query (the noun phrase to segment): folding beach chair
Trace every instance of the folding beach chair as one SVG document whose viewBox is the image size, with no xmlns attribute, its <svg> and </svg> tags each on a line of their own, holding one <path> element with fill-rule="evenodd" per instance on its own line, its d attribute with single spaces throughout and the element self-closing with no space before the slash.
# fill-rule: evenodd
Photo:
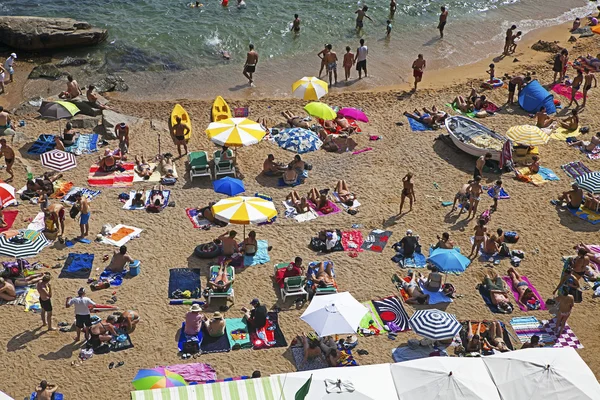
<svg viewBox="0 0 600 400">
<path fill-rule="evenodd" d="M 220 175 L 226 175 L 233 174 L 235 177 L 235 168 L 232 161 L 228 160 L 221 161 L 221 150 L 218 150 L 213 153 L 213 157 L 215 169 L 215 178 Z M 233 152 L 228 148 L 228 155 L 233 158 Z"/>
<path fill-rule="evenodd" d="M 303 296 L 305 300 L 308 300 L 308 293 L 305 289 L 306 281 L 306 276 L 297 276 L 295 277 L 288 277 L 284 279 L 284 286 L 280 290 L 281 296 L 283 301 L 285 302 L 288 296 Z M 275 275 L 277 275 L 277 271 L 281 269 L 287 268 L 288 264 L 286 263 L 275 264 L 274 269 Z"/>
<path fill-rule="evenodd" d="M 212 298 L 223 298 L 230 299 L 233 303 L 234 299 L 234 290 L 232 285 L 227 292 L 219 292 L 212 290 L 214 289 L 209 289 L 207 299 L 207 303 L 210 305 Z M 210 272 L 209 281 L 214 282 L 214 280 L 217 276 L 219 272 L 220 266 L 216 265 L 210 267 Z M 235 278 L 235 268 L 229 265 L 226 268 L 227 274 L 230 281 Z"/>
<path fill-rule="evenodd" d="M 188 161 L 190 169 L 190 181 L 195 177 L 209 176 L 212 180 L 212 175 L 209 166 L 207 153 L 204 151 L 196 151 L 188 154 Z"/>
</svg>

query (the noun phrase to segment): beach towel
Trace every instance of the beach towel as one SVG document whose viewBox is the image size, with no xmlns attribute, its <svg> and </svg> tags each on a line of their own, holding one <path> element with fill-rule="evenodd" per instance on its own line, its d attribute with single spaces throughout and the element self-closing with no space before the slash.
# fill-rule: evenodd
<svg viewBox="0 0 600 400">
<path fill-rule="evenodd" d="M 5 299 L 0 299 L 0 305 L 25 305 L 26 297 L 29 288 L 27 287 L 15 287 L 15 289 L 16 299 L 11 301 L 3 300 Z"/>
<path fill-rule="evenodd" d="M 217 379 L 217 374 L 215 370 L 211 365 L 203 363 L 188 363 L 184 364 L 179 364 L 164 366 L 161 367 L 166 368 L 170 371 L 183 377 L 186 382 L 190 383 L 195 382 L 199 383 Z"/>
<path fill-rule="evenodd" d="M 353 202 L 352 206 L 349 206 L 343 202 L 341 200 L 338 193 L 337 192 L 333 192 L 333 195 L 338 203 L 346 210 L 347 210 L 351 208 L 356 208 L 362 205 L 361 204 L 357 199 L 352 200 L 354 201 Z"/>
<path fill-rule="evenodd" d="M 87 188 L 79 187 L 72 187 L 70 191 L 64 196 L 61 201 L 66 204 L 71 206 L 76 203 L 75 194 L 80 193 L 84 197 L 91 201 L 101 194 L 101 190 L 92 190 Z"/>
<path fill-rule="evenodd" d="M 292 218 L 299 222 L 304 222 L 312 220 L 317 218 L 317 215 L 314 210 L 310 209 L 310 206 L 308 211 L 304 213 L 298 214 L 296 208 L 292 206 L 291 201 L 287 200 L 282 202 L 285 208 L 285 214 L 286 218 Z"/>
<path fill-rule="evenodd" d="M 244 255 L 244 266 L 247 267 L 261 264 L 265 264 L 270 261 L 270 257 L 268 253 L 268 240 L 257 240 L 257 250 L 254 256 Z"/>
<path fill-rule="evenodd" d="M 392 231 L 385 231 L 378 229 L 372 230 L 366 238 L 361 247 L 362 249 L 376 252 L 381 253 L 387 244 L 392 234 Z"/>
<path fill-rule="evenodd" d="M 583 206 L 581 206 L 580 209 L 576 209 L 566 208 L 571 214 L 581 219 L 594 225 L 600 223 L 600 213 L 590 210 Z"/>
<path fill-rule="evenodd" d="M 226 327 L 224 335 L 217 337 L 212 337 L 209 335 L 205 325 L 203 325 L 202 332 L 202 341 L 200 345 L 200 349 L 202 353 L 211 353 L 230 352 L 231 348 L 228 337 L 228 331 L 229 327 Z"/>
<path fill-rule="evenodd" d="M 586 157 L 591 160 L 596 160 L 600 159 L 600 145 L 597 145 L 593 150 L 589 151 L 584 147 L 586 146 L 579 146 L 579 150 L 583 153 L 586 154 Z"/>
<path fill-rule="evenodd" d="M 40 231 L 42 231 L 45 227 L 45 217 L 43 212 L 39 212 L 33 219 L 29 224 L 27 227 L 27 230 Z"/>
<path fill-rule="evenodd" d="M 504 199 L 509 199 L 510 197 L 508 193 L 503 188 L 500 189 L 499 200 Z M 494 188 L 492 187 L 488 189 L 487 193 L 492 199 L 494 196 Z"/>
<path fill-rule="evenodd" d="M 489 113 L 495 113 L 499 111 L 501 109 L 497 105 L 491 102 L 488 102 L 486 108 L 485 106 L 485 111 L 487 111 Z"/>
<path fill-rule="evenodd" d="M 559 83 L 552 86 L 551 86 L 550 90 L 570 100 L 572 100 L 572 88 L 571 86 L 567 86 L 561 83 Z M 579 100 L 583 99 L 583 95 L 581 92 L 577 91 L 575 95 L 575 100 Z"/>
<path fill-rule="evenodd" d="M 369 311 L 364 315 L 359 324 L 359 328 L 358 333 L 361 336 L 365 336 L 362 331 L 362 329 L 370 330 L 373 334 L 378 335 L 383 331 L 383 327 L 380 322 L 381 320 L 377 314 L 374 308 L 372 301 L 368 301 L 362 303 Z"/>
<path fill-rule="evenodd" d="M 148 163 L 148 164 L 153 172 L 149 178 L 148 179 L 144 179 L 139 173 L 139 169 L 136 164 L 134 168 L 134 175 L 133 182 L 160 182 L 161 178 L 161 173 L 156 163 Z"/>
<path fill-rule="evenodd" d="M 17 210 L 9 210 L 3 212 L 4 217 L 4 221 L 6 225 L 5 227 L 1 228 L 0 227 L 0 232 L 3 232 L 8 230 L 11 229 L 18 215 L 19 211 Z"/>
<path fill-rule="evenodd" d="M 311 209 L 320 217 L 331 215 L 333 215 L 341 212 L 341 209 L 333 202 L 329 200 L 326 207 L 331 207 L 332 211 L 326 214 L 322 213 L 321 211 L 317 209 L 316 204 L 310 201 L 306 201 Z"/>
<path fill-rule="evenodd" d="M 70 192 L 74 185 L 73 182 L 63 181 L 65 180 L 58 180 L 54 182 L 53 183 L 54 193 L 52 193 L 49 197 L 49 198 L 54 199 L 62 199 L 66 194 Z"/>
<path fill-rule="evenodd" d="M 120 272 L 116 272 L 106 269 L 100 274 L 100 280 L 108 281 L 112 287 L 116 287 L 121 286 L 122 283 L 129 271 L 126 267 Z"/>
<path fill-rule="evenodd" d="M 287 342 L 279 325 L 278 318 L 278 314 L 275 312 L 269 312 L 267 315 L 267 322 L 266 326 L 258 330 L 249 325 L 250 339 L 254 350 L 278 347 L 287 347 Z"/>
<path fill-rule="evenodd" d="M 575 162 L 570 162 L 561 166 L 561 169 L 570 177 L 574 179 L 587 173 L 592 172 L 587 166 L 580 161 L 573 161 Z"/>
<path fill-rule="evenodd" d="M 228 338 L 230 346 L 233 349 L 239 345 L 239 349 L 249 349 L 253 346 L 250 341 L 250 336 L 248 326 L 243 318 L 228 318 L 224 320 L 226 321 Z"/>
<path fill-rule="evenodd" d="M 304 347 L 291 347 L 291 351 L 294 362 L 298 371 L 319 370 L 318 369 L 328 368 L 329 366 L 326 362 L 323 357 L 318 357 L 311 359 L 307 360 L 307 362 L 303 364 L 304 356 Z"/>
<path fill-rule="evenodd" d="M 409 269 L 418 269 L 425 268 L 427 264 L 426 258 L 423 254 L 419 252 L 415 252 L 411 258 L 404 258 L 398 254 L 392 258 L 392 261 L 397 262 L 400 268 Z"/>
<path fill-rule="evenodd" d="M 93 268 L 94 254 L 88 253 L 69 253 L 59 276 L 59 278 L 80 279 L 85 279 L 89 278 L 92 268 Z"/>
<path fill-rule="evenodd" d="M 558 338 L 554 333 L 556 328 L 556 319 L 554 318 L 550 320 L 542 320 L 541 322 L 548 335 L 553 338 L 554 344 L 552 347 L 556 348 L 565 347 L 571 347 L 576 349 L 580 349 L 584 348 L 583 344 L 579 340 L 568 324 L 566 324 L 564 330 Z"/>
<path fill-rule="evenodd" d="M 174 292 L 178 291 L 182 292 L 187 291 L 191 292 L 190 298 L 201 298 L 200 269 L 179 268 L 169 269 L 169 274 L 168 297 L 172 299 L 180 297 L 172 296 Z"/>
<path fill-rule="evenodd" d="M 171 191 L 169 190 L 162 190 L 162 195 L 164 200 L 162 203 L 161 209 L 165 209 L 168 205 L 170 201 L 170 197 Z M 150 206 L 151 196 L 151 192 L 150 190 L 146 192 L 146 197 L 147 199 L 145 205 L 146 208 Z"/>
<path fill-rule="evenodd" d="M 88 184 L 91 186 L 118 187 L 125 187 L 132 186 L 134 178 L 134 171 L 135 163 L 123 163 L 124 172 L 119 171 L 105 172 L 101 172 L 97 164 L 93 164 L 90 168 L 88 178 Z"/>
<path fill-rule="evenodd" d="M 412 131 L 424 131 L 433 130 L 433 128 L 429 127 L 422 123 L 412 118 L 407 117 L 409 124 L 410 127 Z"/>
<path fill-rule="evenodd" d="M 44 153 L 54 149 L 56 145 L 55 142 L 55 136 L 50 134 L 41 134 L 38 138 L 31 146 L 27 151 L 28 154 L 33 155 L 40 155 Z"/>
<path fill-rule="evenodd" d="M 403 331 L 410 330 L 408 315 L 401 302 L 396 296 L 391 296 L 380 300 L 372 300 L 374 310 L 379 318 L 378 321 L 382 327 L 389 323 L 393 323 L 398 329 L 398 331 Z"/>
<path fill-rule="evenodd" d="M 502 277 L 513 294 L 515 300 L 515 304 L 517 304 L 522 311 L 537 311 L 535 310 L 530 310 L 525 306 L 518 302 L 519 298 L 519 294 L 513 286 L 512 279 L 508 276 L 504 276 Z M 527 283 L 529 288 L 531 289 L 533 293 L 540 302 L 540 308 L 537 310 L 547 310 L 546 305 L 543 299 L 538 292 L 536 288 L 532 285 L 527 276 L 521 275 L 521 280 Z"/>
<path fill-rule="evenodd" d="M 119 329 L 116 330 L 120 337 L 120 335 L 125 335 L 125 340 L 121 341 L 115 341 L 111 342 L 110 347 L 110 351 L 112 352 L 116 352 L 129 349 L 134 347 L 130 335 L 124 331 Z"/>
<path fill-rule="evenodd" d="M 71 146 L 65 147 L 65 150 L 72 153 L 76 155 L 89 154 L 98 151 L 97 142 L 100 135 L 93 133 L 91 134 L 80 134 L 77 138 L 75 143 Z"/>
<path fill-rule="evenodd" d="M 137 191 L 133 190 L 129 192 L 129 198 L 124 204 L 122 208 L 128 210 L 141 210 L 145 209 L 146 205 L 146 202 L 142 205 L 138 206 L 133 206 L 133 201 Z M 147 200 L 150 191 L 148 189 L 145 194 Z"/>
<path fill-rule="evenodd" d="M 540 342 L 549 347 L 572 347 L 576 349 L 582 349 L 584 347 L 579 340 L 568 324 L 566 324 L 562 334 L 557 338 L 554 332 L 556 326 L 555 319 L 538 321 L 535 317 L 518 317 L 510 319 L 510 323 L 521 343 L 526 343 L 530 341 L 532 336 L 536 335 L 540 337 Z"/>
<path fill-rule="evenodd" d="M 186 214 L 195 229 L 200 229 L 204 227 L 216 226 L 206 219 L 201 216 L 197 208 L 186 208 Z"/>
<path fill-rule="evenodd" d="M 489 292 L 482 284 L 478 285 L 478 289 L 479 293 L 490 310 L 494 313 L 503 313 L 497 306 L 493 304 Z"/>
<path fill-rule="evenodd" d="M 471 118 L 475 118 L 476 112 L 477 111 L 465 112 L 464 112 L 459 108 L 455 105 L 450 103 L 446 103 L 446 107 L 447 106 L 457 113 L 467 116 Z"/>
<path fill-rule="evenodd" d="M 249 114 L 249 108 L 247 107 L 237 107 L 233 109 L 233 114 L 235 118 L 247 118 Z"/>
<path fill-rule="evenodd" d="M 342 231 L 341 239 L 341 243 L 343 247 L 344 251 L 363 252 L 362 246 L 364 241 L 362 233 L 358 230 L 351 230 L 349 231 Z"/>
<path fill-rule="evenodd" d="M 558 127 L 554 129 L 554 130 L 551 134 L 551 138 L 557 140 L 565 142 L 568 137 L 575 137 L 580 135 L 581 133 L 578 129 L 574 130 L 568 130 L 562 127 Z"/>
<path fill-rule="evenodd" d="M 177 338 L 178 350 L 183 353 L 184 346 L 186 342 L 191 341 L 197 341 L 199 345 L 198 344 L 199 349 L 201 344 L 203 340 L 203 334 L 202 330 L 197 333 L 199 334 L 195 335 L 187 335 L 185 332 L 185 321 L 184 321 L 179 332 L 178 339 Z"/>
<path fill-rule="evenodd" d="M 119 224 L 111 229 L 108 235 L 102 238 L 101 243 L 109 244 L 114 246 L 119 247 L 125 244 L 130 240 L 134 238 L 139 236 L 143 230 L 135 227 Z"/>
<path fill-rule="evenodd" d="M 425 295 L 429 295 L 429 299 L 428 304 L 433 305 L 441 303 L 450 303 L 454 300 L 443 293 L 443 289 L 442 287 L 437 291 L 431 291 L 426 288 L 425 284 L 426 280 L 420 280 L 419 283 L 421 289 Z"/>
<path fill-rule="evenodd" d="M 25 297 L 25 310 L 26 312 L 33 311 L 40 311 L 41 309 L 40 303 L 39 300 L 39 294 L 36 288 L 28 288 Z"/>
<path fill-rule="evenodd" d="M 64 395 L 61 393 L 55 392 L 52 396 L 52 400 L 64 400 Z M 29 400 L 35 400 L 37 399 L 37 395 L 36 392 L 33 392 Z"/>
<path fill-rule="evenodd" d="M 550 169 L 545 167 L 540 166 L 539 169 L 538 173 L 544 180 L 549 181 L 558 181 L 560 180 L 558 176 Z"/>
<path fill-rule="evenodd" d="M 392 357 L 395 362 L 400 362 L 414 360 L 429 357 L 432 352 L 434 352 L 433 348 L 429 346 L 419 346 L 414 348 L 407 346 L 402 346 L 404 347 L 399 347 L 392 350 Z"/>
</svg>

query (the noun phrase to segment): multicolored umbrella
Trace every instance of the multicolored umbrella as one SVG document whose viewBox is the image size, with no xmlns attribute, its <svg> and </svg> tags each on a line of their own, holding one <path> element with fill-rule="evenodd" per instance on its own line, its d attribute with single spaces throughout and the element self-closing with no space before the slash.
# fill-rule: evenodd
<svg viewBox="0 0 600 400">
<path fill-rule="evenodd" d="M 328 105 L 321 102 L 311 102 L 304 107 L 304 110 L 309 114 L 314 117 L 320 118 L 324 120 L 334 120 L 337 115 L 335 111 L 330 107 Z"/>
<path fill-rule="evenodd" d="M 509 129 L 506 136 L 515 143 L 527 145 L 541 145 L 545 144 L 550 140 L 550 136 L 536 126 L 528 125 L 522 125 L 518 126 L 514 126 Z"/>
<path fill-rule="evenodd" d="M 183 386 L 187 386 L 187 383 L 181 375 L 172 372 L 165 368 L 159 367 L 159 368 L 139 370 L 132 382 L 133 385 L 136 390 L 148 390 L 153 389 L 174 387 Z"/>
<path fill-rule="evenodd" d="M 75 154 L 55 149 L 44 153 L 40 155 L 41 162 L 42 166 L 53 170 L 62 172 L 76 167 L 77 165 Z"/>
<path fill-rule="evenodd" d="M 221 146 L 236 147 L 248 146 L 253 144 L 257 144 L 267 134 L 261 125 L 254 121 L 244 118 L 230 118 L 224 120 L 210 123 L 206 132 L 211 141 Z"/>
<path fill-rule="evenodd" d="M 8 184 L 3 181 L 0 180 L 0 207 L 5 207 L 15 202 L 16 201 L 15 192 L 15 188 Z"/>
<path fill-rule="evenodd" d="M 238 224 L 242 225 L 263 223 L 271 220 L 276 217 L 277 213 L 273 202 L 257 197 L 252 197 L 239 196 L 221 200 L 212 206 L 212 211 L 215 218 L 228 223 Z"/>
<path fill-rule="evenodd" d="M 66 119 L 71 118 L 81 110 L 74 104 L 69 102 L 63 101 L 56 101 L 54 102 L 43 102 L 38 112 L 40 113 L 42 117 L 54 119 Z"/>
<path fill-rule="evenodd" d="M 245 191 L 245 187 L 242 180 L 234 178 L 229 177 L 225 177 L 220 179 L 213 182 L 213 187 L 215 192 L 225 194 L 229 196 L 234 196 L 244 192 Z"/>
<path fill-rule="evenodd" d="M 409 322 L 413 331 L 420 335 L 433 340 L 442 340 L 452 338 L 462 329 L 462 326 L 454 315 L 435 309 L 427 309 L 425 310 L 417 310 L 410 319 Z"/>
<path fill-rule="evenodd" d="M 323 144 L 317 134 L 309 130 L 301 128 L 290 128 L 282 131 L 273 137 L 274 141 L 282 148 L 297 153 L 302 154 L 320 149 Z"/>
<path fill-rule="evenodd" d="M 350 107 L 346 107 L 339 110 L 337 114 L 346 117 L 351 118 L 357 121 L 365 122 L 369 123 L 369 120 L 365 113 L 361 110 L 354 108 Z"/>
<path fill-rule="evenodd" d="M 317 100 L 324 96 L 324 95 L 328 93 L 328 85 L 326 82 L 319 79 L 315 77 L 304 77 L 292 85 L 292 95 L 295 97 L 301 98 L 305 100 Z"/>
<path fill-rule="evenodd" d="M 598 171 L 587 173 L 576 178 L 576 181 L 580 188 L 589 192 L 593 194 L 600 194 L 600 172 Z"/>
<path fill-rule="evenodd" d="M 20 230 L 18 235 L 10 238 L 8 238 L 4 235 L 0 235 L 0 255 L 17 258 L 23 258 L 36 256 L 44 247 L 50 244 L 44 235 L 40 232 L 28 230 Z"/>
</svg>

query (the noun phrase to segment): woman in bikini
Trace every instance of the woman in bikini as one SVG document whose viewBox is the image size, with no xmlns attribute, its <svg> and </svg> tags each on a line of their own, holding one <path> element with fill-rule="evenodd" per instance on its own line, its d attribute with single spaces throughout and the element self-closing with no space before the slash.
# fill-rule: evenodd
<svg viewBox="0 0 600 400">
<path fill-rule="evenodd" d="M 529 284 L 521 278 L 520 274 L 512 267 L 507 270 L 507 275 L 511 278 L 513 287 L 519 295 L 518 302 L 523 305 L 528 309 L 539 309 L 539 299 L 535 295 L 529 286 Z"/>
<path fill-rule="evenodd" d="M 255 255 L 257 251 L 257 247 L 256 232 L 254 231 L 250 231 L 247 238 L 241 243 L 241 252 L 247 256 L 253 256 Z"/>
<path fill-rule="evenodd" d="M 300 197 L 298 193 L 295 191 L 291 191 L 289 195 L 286 197 L 286 201 L 292 202 L 291 203 L 296 210 L 298 214 L 302 214 L 303 213 L 308 212 L 309 208 L 306 197 Z"/>
<path fill-rule="evenodd" d="M 573 109 L 570 116 L 565 119 L 561 121 L 559 121 L 560 126 L 565 129 L 568 130 L 576 130 L 578 127 L 579 122 L 578 113 L 577 109 Z"/>
<path fill-rule="evenodd" d="M 481 332 L 481 327 L 482 323 L 480 321 L 476 329 L 477 334 L 474 334 L 473 331 L 471 321 L 468 321 L 467 344 L 465 349 L 467 353 L 481 353 L 483 346 L 479 333 Z"/>
<path fill-rule="evenodd" d="M 118 168 L 118 164 L 121 157 L 112 153 L 110 149 L 106 149 L 103 157 L 99 160 L 98 165 L 100 170 L 104 172 L 110 172 L 114 171 Z"/>
<path fill-rule="evenodd" d="M 146 207 L 148 211 L 153 212 L 159 212 L 164 205 L 165 199 L 163 192 L 163 188 L 161 184 L 154 186 L 150 193 L 149 199 L 149 205 Z"/>
<path fill-rule="evenodd" d="M 479 220 L 478 225 L 474 229 L 475 233 L 474 240 L 471 252 L 467 258 L 471 258 L 474 254 L 476 256 L 481 245 L 484 242 L 487 230 L 484 220 Z"/>
<path fill-rule="evenodd" d="M 310 129 L 310 124 L 302 118 L 298 116 L 293 115 L 290 111 L 286 111 L 282 112 L 282 114 L 286 119 L 289 126 L 291 127 L 295 127 L 307 129 Z"/>
<path fill-rule="evenodd" d="M 417 201 L 416 200 L 414 190 L 414 185 L 412 181 L 413 174 L 408 172 L 402 180 L 403 184 L 403 189 L 402 189 L 400 206 L 398 215 L 401 215 L 405 199 L 408 197 L 409 201 L 410 207 L 409 211 L 412 211 L 413 207 L 413 203 Z"/>
<path fill-rule="evenodd" d="M 339 180 L 336 185 L 335 190 L 341 202 L 351 207 L 353 204 L 356 198 L 355 194 L 351 193 L 347 184 L 344 180 Z"/>
<path fill-rule="evenodd" d="M 136 168 L 137 167 L 136 171 L 140 177 L 141 177 L 145 180 L 148 180 L 156 168 L 157 167 L 151 168 L 150 166 L 146 161 L 143 155 L 141 156 L 141 160 L 139 159 L 137 155 L 135 157 Z"/>
<path fill-rule="evenodd" d="M 498 320 L 490 324 L 489 329 L 489 335 L 490 341 L 484 338 L 484 343 L 489 347 L 495 350 L 502 352 L 506 352 L 510 351 L 505 342 L 503 336 L 503 329 L 501 324 Z"/>
<path fill-rule="evenodd" d="M 145 204 L 146 200 L 145 191 L 143 190 L 138 190 L 135 194 L 133 199 L 132 202 L 132 207 L 143 207 Z"/>
<path fill-rule="evenodd" d="M 314 204 L 316 209 L 324 214 L 329 214 L 332 210 L 329 205 L 329 201 L 325 193 L 320 193 L 316 188 L 312 188 L 309 192 L 307 197 L 309 201 L 310 201 Z"/>
</svg>

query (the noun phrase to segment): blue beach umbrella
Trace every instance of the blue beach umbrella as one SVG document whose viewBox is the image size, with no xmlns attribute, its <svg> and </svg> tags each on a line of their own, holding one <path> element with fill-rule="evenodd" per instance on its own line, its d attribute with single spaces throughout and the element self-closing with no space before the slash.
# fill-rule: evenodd
<svg viewBox="0 0 600 400">
<path fill-rule="evenodd" d="M 235 196 L 245 191 L 244 185 L 242 181 L 238 179 L 229 177 L 225 177 L 220 179 L 213 182 L 213 187 L 215 192 L 225 194 L 229 196 Z"/>
<path fill-rule="evenodd" d="M 471 262 L 468 258 L 455 249 L 443 249 L 439 248 L 434 250 L 430 249 L 430 254 L 427 261 L 436 266 L 440 272 L 453 273 L 460 273 L 464 272 Z"/>
<path fill-rule="evenodd" d="M 282 131 L 274 137 L 275 141 L 281 148 L 300 154 L 318 150 L 323 144 L 316 133 L 306 129 L 300 128 L 290 128 Z"/>
</svg>

